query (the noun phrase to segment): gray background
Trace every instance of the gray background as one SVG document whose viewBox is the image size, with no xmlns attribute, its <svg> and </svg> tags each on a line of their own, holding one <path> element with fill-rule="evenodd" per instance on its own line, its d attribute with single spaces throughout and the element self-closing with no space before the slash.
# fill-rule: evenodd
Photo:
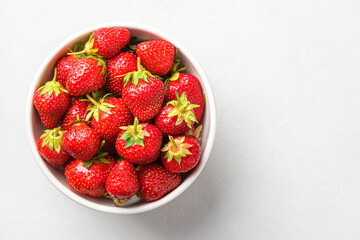
<svg viewBox="0 0 360 240">
<path fill-rule="evenodd" d="M 348 239 L 360 239 L 360 202 L 360 110 L 359 106 L 360 96 L 360 2 L 315 0 L 294 1 L 282 0 L 227 1 L 49 1 L 0 1 L 1 103 L 0 145 L 1 149 L 0 182 L 0 239 L 110 239 Z M 203 66 L 211 81 L 217 102 L 218 116 L 217 136 L 212 155 L 202 174 L 186 192 L 168 205 L 147 213 L 129 216 L 100 213 L 78 205 L 63 195 L 48 182 L 34 161 L 27 142 L 24 119 L 26 97 L 35 72 L 50 51 L 68 36 L 89 25 L 110 21 L 132 21 L 151 25 L 170 34 L 188 48 Z"/>
</svg>

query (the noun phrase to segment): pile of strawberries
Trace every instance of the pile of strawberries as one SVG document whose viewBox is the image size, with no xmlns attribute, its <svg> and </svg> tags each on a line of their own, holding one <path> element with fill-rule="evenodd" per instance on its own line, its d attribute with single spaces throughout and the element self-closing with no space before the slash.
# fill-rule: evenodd
<svg viewBox="0 0 360 240">
<path fill-rule="evenodd" d="M 199 143 L 201 126 L 197 126 L 201 119 L 204 106 L 204 99 L 198 79 L 193 75 L 179 72 L 186 70 L 186 66 L 178 70 L 180 62 L 176 57 L 177 50 L 170 42 L 158 39 L 141 41 L 131 36 L 127 29 L 120 27 L 108 27 L 94 31 L 86 44 L 76 44 L 75 49 L 57 61 L 53 79 L 37 90 L 34 96 L 34 104 L 40 116 L 42 124 L 47 128 L 37 141 L 38 152 L 54 168 L 65 166 L 64 173 L 70 187 L 75 191 L 96 198 L 105 196 L 113 199 L 116 205 L 124 203 L 134 195 L 145 201 L 154 201 L 161 198 L 181 184 L 183 174 L 193 169 L 199 163 L 201 148 Z"/>
</svg>

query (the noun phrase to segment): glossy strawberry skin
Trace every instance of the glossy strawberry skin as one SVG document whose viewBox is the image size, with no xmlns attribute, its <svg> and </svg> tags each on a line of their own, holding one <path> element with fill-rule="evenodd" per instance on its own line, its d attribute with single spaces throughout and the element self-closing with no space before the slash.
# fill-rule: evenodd
<svg viewBox="0 0 360 240">
<path fill-rule="evenodd" d="M 131 163 L 138 164 L 147 164 L 154 161 L 158 158 L 162 141 L 162 134 L 160 130 L 155 126 L 151 124 L 147 124 L 143 129 L 151 135 L 148 137 L 144 137 L 143 141 L 145 148 L 135 143 L 131 146 L 125 149 L 126 140 L 120 138 L 126 130 L 121 130 L 116 141 L 116 145 L 115 146 L 117 151 L 119 155 Z"/>
<path fill-rule="evenodd" d="M 98 64 L 100 61 L 89 57 L 84 57 L 77 60 L 70 72 L 66 81 L 66 88 L 70 95 L 75 96 L 79 96 L 95 91 L 99 89 L 104 85 L 105 81 L 105 74 L 103 71 L 103 66 Z"/>
<path fill-rule="evenodd" d="M 138 173 L 138 177 L 140 186 L 139 191 L 141 199 L 148 202 L 157 200 L 161 198 L 176 188 L 181 184 L 181 178 L 180 174 L 170 172 L 165 168 L 159 164 L 155 163 L 146 165 L 142 165 Z"/>
<path fill-rule="evenodd" d="M 115 197 L 120 200 L 127 199 L 135 195 L 139 188 L 139 183 L 135 169 L 132 164 L 125 160 L 120 160 L 111 171 L 107 179 L 106 184 L 106 189 L 110 196 Z"/>
<path fill-rule="evenodd" d="M 173 158 L 170 162 L 166 161 L 168 160 L 165 156 L 166 152 L 162 152 L 161 155 L 161 159 L 163 164 L 166 169 L 172 172 L 177 173 L 183 173 L 188 171 L 194 168 L 198 163 L 200 159 L 200 156 L 201 150 L 199 142 L 192 137 L 186 136 L 185 137 L 184 143 L 187 143 L 192 145 L 188 150 L 190 151 L 191 155 L 186 155 L 185 157 L 181 157 L 181 161 L 180 164 Z M 183 136 L 177 136 L 173 138 L 175 139 L 175 140 L 180 138 Z"/>
<path fill-rule="evenodd" d="M 64 134 L 63 139 L 63 147 L 72 157 L 76 159 L 80 159 L 85 161 L 89 160 L 94 156 L 97 151 L 100 144 L 100 138 L 96 131 L 88 126 L 84 123 L 80 122 L 72 125 L 70 129 Z"/>
<path fill-rule="evenodd" d="M 175 52 L 175 48 L 170 42 L 163 40 L 151 40 L 149 41 L 145 41 L 138 44 L 136 48 L 136 55 L 140 57 L 142 65 L 150 72 L 155 75 L 164 75 L 169 72 L 173 64 L 174 60 Z"/>
<path fill-rule="evenodd" d="M 50 129 L 54 128 L 60 123 L 63 116 L 69 108 L 70 102 L 70 98 L 68 94 L 60 90 L 60 92 L 57 97 L 54 91 L 50 96 L 46 93 L 41 95 L 41 89 L 35 93 L 34 100 L 34 105 L 38 112 L 42 123 L 46 128 Z"/>
<path fill-rule="evenodd" d="M 136 71 L 137 67 L 137 60 L 135 55 L 131 53 L 127 52 L 123 52 L 112 58 L 107 61 L 107 80 L 105 85 L 105 89 L 108 91 L 113 93 L 119 96 L 122 94 L 122 90 L 124 85 L 124 76 L 120 77 L 115 77 L 117 76 L 125 74 L 129 72 Z"/>
<path fill-rule="evenodd" d="M 109 98 L 103 102 L 116 106 L 112 108 L 108 108 L 111 114 L 99 110 L 99 122 L 93 117 L 91 122 L 91 126 L 99 135 L 101 139 L 114 144 L 120 131 L 120 126 L 126 126 L 130 125 L 133 121 L 133 117 L 130 111 L 129 111 L 121 98 Z"/>
<path fill-rule="evenodd" d="M 130 39 L 130 34 L 128 30 L 124 28 L 118 27 L 106 27 L 108 28 L 103 28 L 97 29 L 94 33 L 93 37 L 95 38 L 94 43 L 92 49 L 96 49 L 98 50 L 96 54 L 103 57 L 104 58 L 110 58 L 116 55 L 123 47 L 127 45 Z"/>
<path fill-rule="evenodd" d="M 73 67 L 73 65 L 77 62 L 77 58 L 73 55 L 68 55 L 70 56 L 65 56 L 60 59 L 57 63 L 56 65 L 57 73 L 56 80 L 64 87 L 66 87 L 66 81 L 70 72 Z"/>
<path fill-rule="evenodd" d="M 37 149 L 39 153 L 52 167 L 57 168 L 58 168 L 64 165 L 66 161 L 70 158 L 70 156 L 63 148 L 61 143 L 60 141 L 60 145 L 61 149 L 59 153 L 53 147 L 53 150 L 50 149 L 48 144 L 47 144 L 44 146 L 43 147 L 41 146 L 44 140 L 44 138 L 40 138 L 46 133 L 44 133 L 38 138 L 37 143 Z"/>
<path fill-rule="evenodd" d="M 71 189 L 85 195 L 96 198 L 103 197 L 106 193 L 106 181 L 112 169 L 116 163 L 110 155 L 104 156 L 111 164 L 106 164 L 100 161 L 95 160 L 89 168 L 85 168 L 83 161 L 78 159 L 71 161 L 66 165 L 64 173 L 68 183 Z"/>
<path fill-rule="evenodd" d="M 71 126 L 73 121 L 77 120 L 77 117 L 78 115 L 80 120 L 85 120 L 86 116 L 87 108 L 89 106 L 89 102 L 77 100 L 71 104 L 64 118 L 60 129 L 66 131 L 70 129 Z"/>
<path fill-rule="evenodd" d="M 200 121 L 202 116 L 204 105 L 204 99 L 199 81 L 196 77 L 190 74 L 179 74 L 179 78 L 178 79 L 174 81 L 170 81 L 167 87 L 167 89 L 165 99 L 166 102 L 177 99 L 176 96 L 176 90 L 178 93 L 180 97 L 183 92 L 186 92 L 187 100 L 192 104 L 198 105 L 200 106 L 194 109 L 193 110 L 197 121 Z"/>
<path fill-rule="evenodd" d="M 170 105 L 168 106 L 164 106 L 156 117 L 155 120 L 155 124 L 161 131 L 165 136 L 170 135 L 174 136 L 175 135 L 185 134 L 187 131 L 191 129 L 187 125 L 185 121 L 181 122 L 180 124 L 176 125 L 176 123 L 178 116 L 167 117 L 169 113 L 173 108 L 174 110 L 174 106 Z M 194 124 L 194 122 L 192 122 L 192 127 Z"/>
<path fill-rule="evenodd" d="M 165 86 L 162 81 L 157 78 L 148 77 L 148 82 L 143 81 L 141 78 L 136 86 L 131 82 L 128 82 L 124 87 L 122 91 L 122 96 L 125 103 L 127 107 L 132 113 L 135 116 L 142 122 L 148 121 L 158 114 L 162 106 L 164 100 L 165 92 Z"/>
</svg>

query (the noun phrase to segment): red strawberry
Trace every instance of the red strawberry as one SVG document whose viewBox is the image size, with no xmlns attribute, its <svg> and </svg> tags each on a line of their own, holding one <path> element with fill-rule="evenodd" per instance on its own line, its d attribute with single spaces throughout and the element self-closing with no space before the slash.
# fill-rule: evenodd
<svg viewBox="0 0 360 240">
<path fill-rule="evenodd" d="M 120 160 L 111 171 L 107 179 L 106 184 L 106 189 L 108 193 L 114 201 L 116 205 L 122 204 L 126 202 L 130 198 L 135 195 L 139 188 L 139 183 L 135 169 L 132 164 L 125 160 Z"/>
<path fill-rule="evenodd" d="M 81 54 L 86 53 L 92 55 L 97 55 L 104 58 L 110 58 L 116 55 L 123 47 L 127 45 L 130 39 L 130 34 L 128 30 L 124 28 L 118 27 L 109 27 L 103 28 L 98 29 L 90 36 L 89 40 L 85 45 L 85 47 L 83 51 L 74 54 Z"/>
<path fill-rule="evenodd" d="M 161 149 L 162 152 L 161 157 L 163 165 L 170 171 L 176 173 L 183 173 L 188 171 L 194 168 L 198 163 L 200 159 L 200 155 L 201 151 L 199 142 L 193 138 L 188 136 L 177 136 L 175 137 L 169 136 L 170 141 L 166 144 L 164 148 Z"/>
<path fill-rule="evenodd" d="M 105 86 L 106 90 L 115 94 L 119 96 L 121 95 L 124 84 L 124 76 L 118 76 L 125 74 L 129 72 L 132 72 L 137 70 L 137 62 L 136 57 L 134 54 L 127 52 L 123 52 L 112 58 L 107 61 L 107 80 Z"/>
<path fill-rule="evenodd" d="M 88 107 L 90 103 L 86 101 L 78 100 L 73 103 L 70 106 L 64 118 L 61 126 L 61 130 L 69 130 L 71 126 L 73 121 L 80 120 L 85 120 L 86 116 L 87 108 Z"/>
<path fill-rule="evenodd" d="M 137 118 L 134 119 L 134 124 L 126 127 L 121 127 L 121 130 L 116 141 L 116 149 L 119 155 L 131 163 L 138 164 L 146 164 L 155 161 L 159 155 L 161 145 L 162 141 L 162 134 L 160 130 L 155 126 L 151 124 L 138 124 Z"/>
<path fill-rule="evenodd" d="M 145 201 L 154 201 L 159 199 L 173 190 L 179 186 L 181 182 L 181 178 L 180 174 L 170 172 L 162 166 L 156 163 L 145 165 L 140 166 L 140 171 L 139 169 L 138 175 L 140 186 L 139 190 L 140 198 Z"/>
<path fill-rule="evenodd" d="M 153 74 L 158 75 L 164 75 L 169 72 L 173 65 L 175 53 L 175 48 L 170 42 L 163 40 L 148 40 L 150 41 L 145 41 L 138 44 L 136 48 L 136 55 L 140 58 L 142 63 L 146 68 L 149 71 Z"/>
<path fill-rule="evenodd" d="M 177 135 L 184 134 L 191 129 L 195 122 L 197 122 L 196 118 L 194 115 L 194 109 L 200 106 L 198 105 L 194 105 L 189 102 L 186 97 L 186 93 L 184 91 L 180 98 L 176 92 L 177 101 L 174 100 L 167 103 L 166 106 L 161 109 L 155 120 L 155 125 L 161 130 L 164 135 Z"/>
<path fill-rule="evenodd" d="M 110 172 L 116 163 L 113 158 L 105 153 L 101 153 L 89 161 L 85 162 L 81 160 L 77 159 L 70 162 L 66 165 L 64 173 L 70 188 L 82 194 L 97 198 L 106 195 L 106 180 Z"/>
<path fill-rule="evenodd" d="M 70 56 L 65 56 L 60 59 L 57 63 L 56 66 L 57 72 L 57 76 L 56 80 L 64 87 L 66 87 L 66 81 L 68 77 L 70 71 L 73 67 L 73 65 L 77 62 L 77 58 L 73 55 L 68 55 Z"/>
<path fill-rule="evenodd" d="M 164 100 L 165 92 L 165 87 L 162 81 L 147 71 L 142 70 L 140 63 L 140 59 L 138 57 L 138 68 L 137 72 L 128 73 L 124 79 L 125 85 L 122 91 L 122 96 L 125 103 L 129 110 L 141 121 L 147 121 L 154 117 L 160 110 Z M 131 77 L 132 81 L 133 82 L 129 82 Z"/>
<path fill-rule="evenodd" d="M 63 147 L 72 157 L 76 159 L 80 159 L 85 161 L 89 160 L 94 156 L 97 151 L 100 144 L 100 138 L 96 131 L 88 126 L 83 122 L 79 122 L 72 125 L 70 129 L 64 134 L 63 139 Z"/>
<path fill-rule="evenodd" d="M 121 98 L 114 98 L 106 99 L 108 95 L 106 95 L 98 102 L 94 101 L 87 93 L 86 97 L 94 104 L 89 108 L 89 113 L 87 116 L 86 120 L 90 120 L 91 115 L 91 126 L 99 135 L 101 139 L 111 143 L 115 143 L 117 137 L 121 129 L 119 128 L 122 126 L 126 126 L 130 125 L 133 121 L 133 117 Z"/>
<path fill-rule="evenodd" d="M 52 167 L 57 168 L 61 167 L 69 158 L 71 156 L 65 151 L 64 150 L 62 146 L 62 139 L 64 132 L 59 130 L 61 129 L 59 128 L 54 128 L 56 129 L 49 130 L 45 130 L 43 134 L 38 138 L 37 143 L 37 149 L 39 153 Z"/>
<path fill-rule="evenodd" d="M 180 96 L 186 91 L 187 100 L 192 104 L 200 105 L 196 108 L 194 110 L 196 120 L 200 122 L 203 111 L 204 105 L 204 98 L 199 81 L 196 77 L 190 74 L 182 74 L 178 72 L 187 68 L 183 68 L 176 71 L 177 66 L 180 64 L 178 60 L 174 65 L 173 70 L 174 74 L 165 83 L 167 89 L 165 99 L 166 102 L 176 100 L 176 91 Z"/>
<path fill-rule="evenodd" d="M 59 82 L 56 81 L 56 68 L 53 79 L 53 80 L 48 82 L 37 90 L 34 97 L 34 104 L 40 116 L 41 121 L 45 127 L 51 129 L 55 127 L 60 123 L 63 116 L 67 110 L 70 104 L 70 99 L 68 94 L 66 90 L 61 86 Z"/>
<path fill-rule="evenodd" d="M 106 69 L 105 62 L 101 59 L 88 56 L 89 57 L 83 57 L 77 60 L 70 71 L 68 77 L 66 81 L 66 88 L 71 96 L 80 96 L 94 91 L 100 89 L 104 85 L 105 81 L 105 77 Z"/>
</svg>

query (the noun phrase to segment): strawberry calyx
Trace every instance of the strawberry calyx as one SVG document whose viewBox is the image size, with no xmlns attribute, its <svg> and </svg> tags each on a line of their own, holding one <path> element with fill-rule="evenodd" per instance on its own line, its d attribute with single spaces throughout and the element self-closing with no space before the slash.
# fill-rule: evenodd
<svg viewBox="0 0 360 240">
<path fill-rule="evenodd" d="M 180 63 L 180 60 L 175 58 L 174 63 L 170 71 L 171 72 L 171 76 L 165 80 L 165 83 L 166 89 L 170 81 L 174 81 L 178 80 L 179 76 L 180 76 L 180 72 L 185 71 L 188 69 L 188 66 L 183 67 L 179 69 L 177 69 Z"/>
<path fill-rule="evenodd" d="M 37 91 L 43 90 L 40 92 L 40 96 L 46 93 L 48 93 L 49 96 L 51 96 L 54 91 L 56 97 L 57 96 L 61 93 L 59 92 L 62 91 L 66 93 L 68 93 L 68 91 L 57 81 L 56 80 L 57 71 L 55 67 L 54 74 L 52 81 L 51 81 L 46 82 L 46 84 L 38 89 Z"/>
<path fill-rule="evenodd" d="M 145 130 L 144 129 L 147 125 L 147 123 L 143 124 L 139 124 L 137 117 L 135 117 L 134 124 L 135 125 L 124 126 L 126 127 L 120 127 L 120 129 L 125 130 L 126 130 L 122 135 L 120 138 L 121 139 L 126 140 L 125 148 L 127 148 L 131 146 L 135 143 L 140 146 L 145 147 L 144 144 L 143 139 L 150 136 L 150 134 Z"/>
<path fill-rule="evenodd" d="M 162 152 L 166 152 L 165 157 L 166 159 L 167 157 L 167 162 L 170 162 L 173 158 L 180 164 L 181 162 L 181 158 L 183 157 L 187 157 L 185 156 L 193 154 L 188 150 L 193 145 L 186 143 L 184 143 L 185 137 L 186 136 L 183 136 L 180 138 L 175 139 L 171 136 L 169 134 L 169 140 L 170 140 L 161 150 Z"/>
<path fill-rule="evenodd" d="M 41 147 L 43 147 L 48 144 L 51 151 L 52 151 L 54 148 L 57 153 L 60 153 L 62 141 L 62 138 L 64 134 L 66 131 L 60 131 L 61 127 L 60 127 L 49 130 L 49 129 L 44 131 L 44 134 L 39 138 L 45 138 L 42 143 Z"/>
<path fill-rule="evenodd" d="M 194 138 L 195 138 L 199 143 L 201 139 L 200 134 L 202 130 L 202 125 L 199 125 L 196 129 L 192 128 L 184 134 L 186 135 L 184 136 L 190 136 Z"/>
<path fill-rule="evenodd" d="M 192 126 L 192 122 L 198 122 L 196 118 L 192 109 L 199 107 L 199 105 L 192 104 L 188 101 L 186 96 L 186 92 L 182 93 L 181 97 L 180 98 L 177 91 L 175 92 L 177 100 L 173 100 L 168 102 L 166 105 L 172 105 L 175 107 L 168 113 L 168 117 L 170 117 L 177 116 L 177 120 L 175 125 L 180 125 L 184 120 L 190 129 Z"/>
<path fill-rule="evenodd" d="M 93 158 L 87 161 L 83 161 L 83 163 L 86 168 L 90 168 L 94 161 L 98 161 L 102 162 L 106 164 L 112 164 L 104 157 L 108 155 L 108 153 L 106 152 L 102 152 L 101 150 L 105 143 L 104 139 L 101 143 L 97 152 Z"/>
<path fill-rule="evenodd" d="M 129 82 L 131 78 L 131 82 L 135 85 L 136 87 L 140 79 L 142 79 L 146 82 L 148 82 L 148 76 L 155 78 L 163 79 L 160 76 L 154 75 L 148 71 L 141 65 L 140 61 L 140 57 L 138 57 L 137 60 L 137 71 L 130 72 L 122 75 L 116 76 L 114 77 L 124 77 L 124 86 Z"/>
<path fill-rule="evenodd" d="M 109 198 L 113 200 L 115 204 L 116 207 L 118 207 L 118 206 L 126 203 L 131 197 L 129 198 L 123 199 L 119 199 L 116 197 L 109 195 L 109 193 L 106 193 L 105 196 L 107 198 Z"/>
<path fill-rule="evenodd" d="M 107 103 L 104 102 L 109 95 L 111 95 L 111 93 L 109 93 L 105 95 L 98 101 L 96 101 L 88 94 L 86 94 L 86 97 L 91 103 L 93 103 L 88 106 L 87 111 L 89 111 L 86 116 L 86 121 L 90 121 L 88 120 L 93 116 L 98 123 L 99 120 L 99 112 L 100 110 L 106 113 L 111 114 L 112 114 L 109 109 L 110 108 L 114 108 L 115 106 L 111 104 Z"/>
</svg>

